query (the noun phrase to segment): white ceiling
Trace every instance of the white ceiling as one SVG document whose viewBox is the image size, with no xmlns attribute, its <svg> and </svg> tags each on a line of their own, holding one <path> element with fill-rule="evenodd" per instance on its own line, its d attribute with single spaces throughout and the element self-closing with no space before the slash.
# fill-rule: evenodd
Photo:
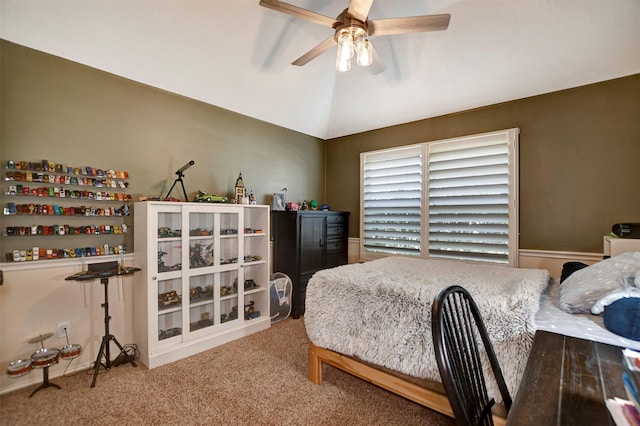
<svg viewBox="0 0 640 426">
<path fill-rule="evenodd" d="M 330 29 L 258 6 L 258 0 L 206 0 L 202 1 L 168 0 L 36 0 L 24 1 L 0 0 L 0 37 L 19 44 L 313 136 L 327 139 L 615 78 L 640 73 L 640 0 L 552 0 L 459 0 L 375 0 L 368 18 L 373 19 L 440 13 L 452 14 L 448 31 L 375 37 L 371 40 L 388 70 L 378 75 L 355 65 L 348 74 L 335 71 L 335 47 L 301 68 L 289 64 L 333 33 Z M 292 4 L 335 18 L 348 4 L 348 0 L 287 0 Z"/>
</svg>

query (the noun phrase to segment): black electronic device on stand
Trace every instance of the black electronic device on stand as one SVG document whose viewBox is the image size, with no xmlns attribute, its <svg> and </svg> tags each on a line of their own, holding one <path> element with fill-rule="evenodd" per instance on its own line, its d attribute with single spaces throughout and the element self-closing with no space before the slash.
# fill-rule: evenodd
<svg viewBox="0 0 640 426">
<path fill-rule="evenodd" d="M 178 176 L 174 182 L 164 199 L 166 201 L 169 197 L 173 189 L 178 182 L 180 182 L 186 202 L 188 202 L 187 192 L 186 192 L 183 180 L 184 175 L 184 171 L 196 163 L 193 159 L 186 164 L 174 173 Z"/>
<path fill-rule="evenodd" d="M 66 278 L 66 280 L 71 280 L 82 281 L 99 278 L 101 283 L 104 287 L 104 303 L 100 305 L 104 308 L 104 315 L 105 331 L 97 357 L 94 366 L 94 373 L 91 388 L 95 387 L 96 380 L 101 366 L 108 370 L 113 366 L 117 366 L 129 362 L 135 367 L 137 366 L 133 355 L 127 354 L 126 350 L 110 332 L 109 327 L 109 322 L 111 318 L 109 314 L 108 291 L 109 278 L 113 276 L 124 275 L 129 275 L 140 270 L 140 268 L 123 266 L 116 261 L 111 262 L 97 263 L 88 265 L 88 270 L 73 275 Z M 120 350 L 119 356 L 112 363 L 110 353 L 110 343 L 113 341 Z"/>
</svg>

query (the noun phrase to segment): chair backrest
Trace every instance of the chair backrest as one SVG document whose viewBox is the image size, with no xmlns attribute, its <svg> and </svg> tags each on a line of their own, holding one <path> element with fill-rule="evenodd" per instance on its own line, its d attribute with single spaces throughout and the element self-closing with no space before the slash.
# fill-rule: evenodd
<svg viewBox="0 0 640 426">
<path fill-rule="evenodd" d="M 481 361 L 479 339 L 481 340 L 501 394 L 504 406 L 509 411 L 511 404 L 511 399 L 486 328 L 476 304 L 468 292 L 460 286 L 450 286 L 440 290 L 434 300 L 432 311 L 432 335 L 435 353 L 440 374 L 458 426 L 494 425 L 491 410 L 495 402 L 494 398 L 489 398 Z"/>
</svg>

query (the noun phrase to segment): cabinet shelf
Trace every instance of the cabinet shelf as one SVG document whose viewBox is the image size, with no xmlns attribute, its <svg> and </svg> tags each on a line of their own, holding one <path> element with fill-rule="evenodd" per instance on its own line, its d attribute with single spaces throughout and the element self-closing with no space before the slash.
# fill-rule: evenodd
<svg viewBox="0 0 640 426">
<path fill-rule="evenodd" d="M 191 302 L 189 306 L 192 308 L 198 307 L 206 305 L 213 305 L 214 302 L 212 298 L 211 300 L 200 301 L 196 302 Z"/>
<path fill-rule="evenodd" d="M 266 288 L 264 287 L 258 287 L 260 288 L 250 289 L 252 290 L 247 290 L 243 293 L 245 293 L 245 295 L 248 295 L 265 291 Z"/>
<path fill-rule="evenodd" d="M 182 308 L 181 305 L 173 305 L 173 306 L 166 308 L 159 308 L 158 310 L 158 314 L 161 315 L 165 315 L 177 312 L 180 312 Z"/>
<path fill-rule="evenodd" d="M 220 296 L 220 299 L 221 301 L 233 299 L 238 297 L 238 295 L 237 293 L 233 293 L 233 294 L 222 296 Z"/>
<path fill-rule="evenodd" d="M 189 239 L 190 241 L 201 240 L 212 240 L 213 236 L 211 235 L 208 235 L 204 236 L 190 236 Z"/>
</svg>

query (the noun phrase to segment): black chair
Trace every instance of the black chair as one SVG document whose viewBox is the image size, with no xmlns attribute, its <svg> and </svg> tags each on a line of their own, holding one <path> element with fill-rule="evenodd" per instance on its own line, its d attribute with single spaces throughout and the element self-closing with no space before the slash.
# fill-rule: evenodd
<svg viewBox="0 0 640 426">
<path fill-rule="evenodd" d="M 450 286 L 440 290 L 434 300 L 432 311 L 432 336 L 437 363 L 444 387 L 458 425 L 462 426 L 493 425 L 491 408 L 495 403 L 494 398 L 488 398 L 486 383 L 481 363 L 481 353 L 478 339 L 481 339 L 507 412 L 511 406 L 512 401 L 509 393 L 486 328 L 476 304 L 467 291 L 459 286 Z"/>
</svg>

